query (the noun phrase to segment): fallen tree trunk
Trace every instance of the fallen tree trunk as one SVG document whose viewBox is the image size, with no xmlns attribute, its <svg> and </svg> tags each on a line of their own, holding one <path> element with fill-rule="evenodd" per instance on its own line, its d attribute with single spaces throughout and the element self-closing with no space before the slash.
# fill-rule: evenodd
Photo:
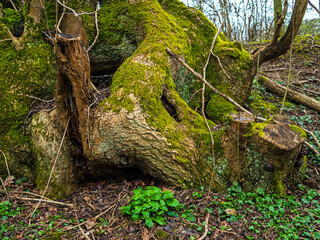
<svg viewBox="0 0 320 240">
<path fill-rule="evenodd" d="M 294 101 L 316 111 L 320 112 L 320 102 L 314 99 L 291 89 L 288 89 L 287 94 L 287 99 Z M 260 76 L 259 81 L 259 83 L 273 93 L 277 94 L 282 97 L 285 95 L 286 87 L 280 85 L 270 80 L 264 76 Z"/>
</svg>

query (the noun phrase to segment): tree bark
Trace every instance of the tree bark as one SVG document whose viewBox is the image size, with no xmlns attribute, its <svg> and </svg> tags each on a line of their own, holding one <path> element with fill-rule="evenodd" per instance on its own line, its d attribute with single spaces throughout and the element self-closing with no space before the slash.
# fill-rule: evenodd
<svg viewBox="0 0 320 240">
<path fill-rule="evenodd" d="M 236 179 L 245 184 L 248 167 L 259 174 L 250 174 L 250 191 L 259 187 L 268 186 L 270 191 L 285 192 L 285 187 L 283 182 L 293 167 L 304 138 L 297 129 L 293 130 L 286 122 L 286 132 L 281 132 L 279 126 L 253 123 L 239 137 L 239 131 L 233 128 L 242 124 L 246 117 L 240 114 L 230 115 L 236 108 L 225 99 L 229 97 L 241 104 L 249 97 L 252 83 L 250 55 L 238 42 L 230 42 L 221 32 L 217 38 L 213 53 L 219 57 L 230 78 L 226 76 L 215 58 L 208 64 L 206 81 L 211 88 L 205 94 L 207 104 L 206 111 L 211 113 L 209 121 L 215 143 L 216 165 L 212 158 L 210 134 L 202 116 L 193 109 L 198 109 L 201 97 L 193 97 L 192 102 L 186 103 L 197 90 L 202 87 L 202 81 L 198 80 L 166 52 L 168 47 L 196 71 L 202 70 L 212 45 L 212 39 L 218 30 L 198 11 L 188 8 L 176 0 L 119 0 L 102 3 L 99 13 L 100 38 L 90 52 L 101 59 L 121 59 L 120 66 L 114 73 L 109 97 L 100 102 L 90 114 L 88 122 L 88 109 L 91 98 L 89 57 L 81 44 L 80 37 L 70 37 L 58 35 L 55 50 L 58 72 L 57 107 L 57 115 L 64 125 L 70 116 L 69 139 L 73 146 L 60 152 L 65 160 L 75 165 L 80 161 L 84 162 L 82 172 L 92 179 L 115 175 L 125 169 L 139 168 L 143 172 L 163 181 L 181 187 L 189 187 L 209 185 L 217 191 L 225 189 Z M 43 132 L 41 128 L 56 129 L 55 123 L 50 120 L 55 113 L 47 114 L 43 113 L 39 119 L 33 122 L 34 132 Z M 55 152 L 57 144 L 51 143 L 51 129 L 41 140 L 45 139 L 46 144 L 35 142 L 35 146 L 48 146 L 49 151 L 41 147 L 41 151 L 48 159 L 52 159 L 51 153 Z M 275 174 L 270 174 L 262 167 L 270 161 L 275 164 Z M 277 133 L 280 140 L 264 138 L 269 133 Z M 269 183 L 255 181 L 263 174 Z M 217 89 L 221 94 L 224 98 L 216 95 L 212 89 Z M 211 121 L 222 121 L 219 127 Z M 230 118 L 237 123 L 230 127 Z M 260 152 L 260 146 L 265 146 L 266 151 Z M 288 141 L 293 135 L 297 141 Z M 79 179 L 79 170 L 73 177 Z M 274 182 L 278 183 L 277 188 L 271 187 Z M 277 157 L 277 151 L 281 152 L 281 157 Z M 280 149 L 285 141 L 286 148 Z M 286 154 L 290 151 L 289 162 Z M 60 175 L 55 175 L 56 179 L 61 179 Z M 260 145 L 254 144 L 259 139 Z M 38 141 L 34 135 L 33 140 Z M 263 158 L 263 164 L 259 161 Z M 196 77 L 202 80 L 201 76 Z"/>
<path fill-rule="evenodd" d="M 80 152 L 78 155 L 86 156 L 88 151 L 89 132 L 88 113 L 91 97 L 90 63 L 88 54 L 81 41 L 80 37 L 70 37 L 58 34 L 56 37 L 55 50 L 56 60 L 58 73 L 57 74 L 58 78 L 57 93 L 57 113 L 59 117 L 65 125 L 70 116 L 70 125 L 69 130 L 70 138 L 76 148 L 78 148 Z"/>
</svg>

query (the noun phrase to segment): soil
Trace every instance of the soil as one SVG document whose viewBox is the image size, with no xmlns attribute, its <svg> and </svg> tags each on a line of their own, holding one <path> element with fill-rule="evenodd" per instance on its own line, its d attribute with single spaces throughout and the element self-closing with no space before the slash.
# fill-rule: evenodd
<svg viewBox="0 0 320 240">
<path fill-rule="evenodd" d="M 18 179 L 7 178 L 1 187 L 0 198 L 2 203 L 8 200 L 15 207 L 19 206 L 23 208 L 19 214 L 0 220 L 2 226 L 13 226 L 10 230 L 2 233 L 2 239 L 119 239 L 199 239 L 205 232 L 205 220 L 208 215 L 208 223 L 209 233 L 204 239 L 275 239 L 279 238 L 279 232 L 272 228 L 265 232 L 253 231 L 248 228 L 262 215 L 254 205 L 250 211 L 246 211 L 249 206 L 237 211 L 243 212 L 245 217 L 236 221 L 229 221 L 221 209 L 221 204 L 230 200 L 230 191 L 215 193 L 208 190 L 190 189 L 184 190 L 163 184 L 147 176 L 134 176 L 129 178 L 118 178 L 101 180 L 94 182 L 84 183 L 75 193 L 60 201 L 54 202 L 44 197 L 35 214 L 30 217 L 41 195 L 37 190 L 31 180 L 25 182 Z M 169 190 L 173 192 L 174 196 L 180 203 L 185 204 L 186 209 L 192 209 L 193 221 L 182 217 L 183 208 L 178 211 L 178 216 L 166 216 L 167 224 L 163 226 L 156 225 L 151 228 L 146 227 L 143 221 L 137 222 L 131 221 L 130 217 L 121 214 L 121 206 L 127 205 L 134 192 L 131 192 L 139 186 L 156 186 L 164 190 Z M 314 45 L 312 37 L 307 37 L 304 42 L 296 43 L 292 56 L 291 73 L 292 77 L 290 87 L 320 101 L 320 47 Z M 320 138 L 320 120 L 319 113 L 296 103 L 286 104 L 283 114 L 314 133 Z M 310 189 L 320 189 L 319 177 L 320 167 L 320 161 L 311 150 L 307 148 L 308 164 L 306 178 L 303 183 L 304 187 L 289 188 L 288 195 L 293 195 L 297 197 L 297 201 Z M 285 85 L 288 77 L 290 55 L 288 53 L 283 56 L 263 64 L 261 68 L 263 74 L 281 84 Z M 282 98 L 270 93 L 259 85 L 256 90 L 262 95 L 263 100 L 270 102 L 280 109 Z M 286 216 L 294 218 L 298 213 L 302 216 L 308 212 L 295 213 L 288 211 Z M 308 135 L 309 142 L 316 146 L 314 139 Z M 320 232 L 320 225 L 316 223 L 314 230 Z M 251 49 L 255 46 L 249 45 L 247 49 Z"/>
</svg>

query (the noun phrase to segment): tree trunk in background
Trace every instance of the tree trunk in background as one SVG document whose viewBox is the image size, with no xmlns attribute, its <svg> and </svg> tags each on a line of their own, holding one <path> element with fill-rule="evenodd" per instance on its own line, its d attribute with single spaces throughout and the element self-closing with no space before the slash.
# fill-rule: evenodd
<svg viewBox="0 0 320 240">
<path fill-rule="evenodd" d="M 276 29 L 278 18 L 279 20 L 280 16 L 282 16 L 283 13 L 282 8 L 282 0 L 273 0 L 274 4 L 274 29 Z M 284 35 L 283 34 L 283 28 L 282 26 L 280 36 Z"/>
</svg>

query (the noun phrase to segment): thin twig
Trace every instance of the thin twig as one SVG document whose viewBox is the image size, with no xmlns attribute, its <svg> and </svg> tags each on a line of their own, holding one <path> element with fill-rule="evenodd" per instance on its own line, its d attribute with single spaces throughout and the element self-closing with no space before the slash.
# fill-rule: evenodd
<svg viewBox="0 0 320 240">
<path fill-rule="evenodd" d="M 205 219 L 205 232 L 203 234 L 198 240 L 204 240 L 206 237 L 208 233 L 208 227 L 209 229 L 208 225 L 209 221 L 209 216 L 210 216 L 208 212 Z"/>
<path fill-rule="evenodd" d="M 15 196 L 18 198 L 22 200 L 31 201 L 38 201 L 40 205 L 40 202 L 43 202 L 56 204 L 61 205 L 68 206 L 72 207 L 73 205 L 74 204 L 69 204 L 61 202 L 51 200 L 34 198 L 29 198 L 19 197 Z M 33 211 L 32 216 L 34 213 Z"/>
<path fill-rule="evenodd" d="M 290 55 L 289 59 L 289 63 L 288 78 L 286 87 L 282 103 L 280 110 L 280 115 L 282 114 L 282 110 L 283 110 L 286 98 L 288 93 L 288 88 L 289 90 L 291 76 L 292 64 L 292 52 L 293 46 L 292 48 L 292 43 L 294 39 L 294 34 L 292 34 L 290 48 L 289 57 Z M 294 32 L 294 22 L 293 20 L 292 28 L 292 32 Z"/>
<path fill-rule="evenodd" d="M 12 0 L 10 0 L 10 2 L 12 5 L 15 11 L 17 11 L 17 9 L 15 5 Z"/>
<path fill-rule="evenodd" d="M 63 5 L 63 11 L 61 15 L 57 24 L 57 28 L 56 26 L 57 30 L 58 31 L 61 33 L 60 26 L 62 20 L 65 14 L 65 8 Z M 57 35 L 57 32 L 56 33 Z"/>
<path fill-rule="evenodd" d="M 309 142 L 305 141 L 304 143 L 312 150 L 313 150 L 316 155 L 320 156 L 320 154 Z"/>
<path fill-rule="evenodd" d="M 97 101 L 97 99 L 95 99 L 95 101 L 89 105 L 88 110 L 87 120 L 89 123 L 90 117 L 90 109 Z M 88 149 L 90 149 L 90 127 L 88 123 Z"/>
<path fill-rule="evenodd" d="M 39 206 L 47 190 L 50 183 L 54 168 L 57 162 L 64 140 L 68 127 L 70 119 L 70 117 L 69 117 L 63 134 L 57 154 L 52 167 L 47 184 L 43 192 L 39 202 L 38 203 L 35 208 L 33 212 L 26 218 L 31 217 L 32 217 L 35 212 Z"/>
<path fill-rule="evenodd" d="M 313 137 L 316 143 L 320 150 L 320 144 L 317 138 L 314 134 L 314 133 L 308 130 L 309 129 L 302 128 L 302 129 Z"/>
<path fill-rule="evenodd" d="M 8 174 L 9 178 L 10 176 L 10 172 L 7 160 L 5 153 L 0 149 L 0 152 L 3 154 L 6 166 Z"/>
<path fill-rule="evenodd" d="M 98 12 L 100 9 L 97 10 L 93 12 L 84 12 L 80 13 L 74 12 L 76 11 L 62 3 L 58 0 L 56 0 L 60 5 L 68 9 L 72 12 L 73 12 L 75 16 L 88 15 Z"/>
<path fill-rule="evenodd" d="M 90 240 L 90 239 L 85 233 L 80 225 L 79 220 L 77 214 L 76 206 L 76 202 L 74 198 L 74 205 L 73 203 L 74 208 L 75 216 L 77 223 L 78 226 L 82 234 L 86 239 Z"/>
<path fill-rule="evenodd" d="M 85 221 L 80 224 L 79 225 L 81 226 L 85 224 L 90 221 L 98 219 L 100 217 L 106 213 L 111 209 L 116 206 L 118 205 L 116 204 L 113 205 L 103 212 L 99 214 L 94 217 L 91 218 Z M 74 226 L 69 226 L 64 229 L 62 230 L 66 231 L 70 230 L 74 228 Z M 108 225 L 111 226 L 111 225 L 112 224 Z"/>
<path fill-rule="evenodd" d="M 196 77 L 206 84 L 209 88 L 222 97 L 236 106 L 241 110 L 247 113 L 252 116 L 254 115 L 243 107 L 228 96 L 215 88 L 208 82 L 198 73 L 189 66 L 182 60 L 173 52 L 168 48 L 166 48 L 166 51 L 173 57 L 177 60 L 185 67 Z"/>
<path fill-rule="evenodd" d="M 4 191 L 6 195 L 8 195 L 5 185 L 2 178 L 0 176 L 0 180 L 4 189 L 3 191 Z"/>
<path fill-rule="evenodd" d="M 94 13 L 95 17 L 95 21 L 96 29 L 97 32 L 95 38 L 93 42 L 90 46 L 87 51 L 89 52 L 96 42 L 98 38 L 99 34 L 100 30 L 99 32 L 98 19 L 98 12 L 97 12 L 99 9 L 99 3 L 98 1 L 96 8 L 96 12 Z"/>
<path fill-rule="evenodd" d="M 212 52 L 211 52 L 213 56 L 217 58 L 219 65 L 223 71 L 226 76 L 230 79 L 232 78 L 227 74 L 227 73 L 223 67 L 219 57 Z"/>
<path fill-rule="evenodd" d="M 21 93 L 23 94 L 16 94 L 19 96 L 23 96 L 37 100 L 44 102 L 50 102 L 54 101 L 55 98 L 51 99 L 52 100 L 47 100 L 41 99 L 37 97 L 25 94 Z"/>
<path fill-rule="evenodd" d="M 37 197 L 41 197 L 41 195 L 31 192 L 23 191 L 11 191 L 11 193 L 16 194 L 23 194 L 21 195 L 25 194 L 32 195 Z M 45 199 L 50 201 L 54 201 L 50 199 L 48 199 L 50 198 L 42 197 Z"/>
<path fill-rule="evenodd" d="M 210 126 L 205 115 L 205 87 L 206 87 L 205 83 L 203 83 L 202 92 L 202 103 L 201 110 L 202 116 L 205 121 L 207 128 L 208 128 L 211 140 L 212 154 L 213 159 L 215 159 L 214 157 L 214 141 Z M 203 69 L 203 79 L 206 79 L 206 70 L 208 65 L 210 61 L 211 54 L 213 54 L 212 52 L 218 35 L 221 29 L 222 25 L 222 23 L 220 27 L 217 31 L 213 39 L 210 50 L 208 55 L 207 60 Z M 215 160 L 214 161 L 214 167 L 215 165 Z"/>
<path fill-rule="evenodd" d="M 0 44 L 2 42 L 8 41 L 12 41 L 12 39 L 2 39 L 4 40 L 0 40 Z"/>
<path fill-rule="evenodd" d="M 197 90 L 190 98 L 187 102 L 188 104 L 194 96 L 203 89 L 201 88 Z"/>
</svg>

